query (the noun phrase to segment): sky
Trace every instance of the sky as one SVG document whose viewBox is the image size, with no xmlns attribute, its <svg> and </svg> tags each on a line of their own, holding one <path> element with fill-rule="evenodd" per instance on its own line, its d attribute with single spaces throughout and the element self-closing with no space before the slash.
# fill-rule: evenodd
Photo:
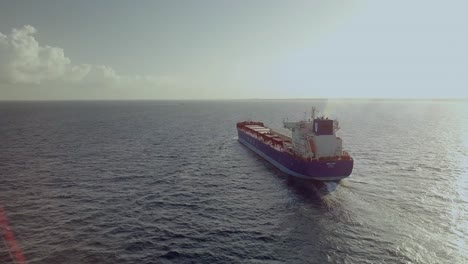
<svg viewBox="0 0 468 264">
<path fill-rule="evenodd" d="M 306 0 L 285 1 L 269 0 L 195 0 L 146 0 L 132 1 L 110 0 L 95 1 L 83 0 L 0 0 L 0 100 L 186 99 L 315 98 L 468 98 L 468 1 L 442 1 Z"/>
</svg>

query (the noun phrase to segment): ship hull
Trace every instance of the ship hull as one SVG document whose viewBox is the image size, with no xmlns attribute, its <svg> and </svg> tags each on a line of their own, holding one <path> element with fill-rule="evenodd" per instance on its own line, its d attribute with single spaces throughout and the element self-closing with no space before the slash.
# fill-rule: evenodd
<svg viewBox="0 0 468 264">
<path fill-rule="evenodd" d="M 238 129 L 238 141 L 259 155 L 283 172 L 289 175 L 305 179 L 324 181 L 338 181 L 349 176 L 351 174 L 353 167 L 353 160 L 339 160 L 317 161 L 309 161 L 295 157 L 284 151 L 279 151 L 259 140 Z"/>
</svg>

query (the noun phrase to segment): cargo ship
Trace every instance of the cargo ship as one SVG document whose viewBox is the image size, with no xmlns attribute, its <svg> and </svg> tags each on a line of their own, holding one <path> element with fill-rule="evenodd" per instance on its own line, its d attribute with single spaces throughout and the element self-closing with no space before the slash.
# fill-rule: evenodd
<svg viewBox="0 0 468 264">
<path fill-rule="evenodd" d="M 349 176 L 352 172 L 353 168 L 353 159 L 342 147 L 342 139 L 335 134 L 339 129 L 339 125 L 338 121 L 322 116 L 315 116 L 316 109 L 312 107 L 311 118 L 296 122 L 291 122 L 283 121 L 283 126 L 291 131 L 291 136 L 283 134 L 265 126 L 262 122 L 250 121 L 237 122 L 238 141 L 262 157 L 284 173 L 300 178 L 321 181 L 338 181 Z"/>
</svg>

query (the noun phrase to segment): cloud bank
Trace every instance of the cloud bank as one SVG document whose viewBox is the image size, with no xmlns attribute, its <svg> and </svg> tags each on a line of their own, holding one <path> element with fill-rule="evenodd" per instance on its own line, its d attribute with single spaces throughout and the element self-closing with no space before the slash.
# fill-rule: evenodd
<svg viewBox="0 0 468 264">
<path fill-rule="evenodd" d="M 13 29 L 9 35 L 5 35 L 0 32 L 0 84 L 34 84 L 38 85 L 45 82 L 59 82 L 115 86 L 143 85 L 147 86 L 156 85 L 163 85 L 171 82 L 170 78 L 165 77 L 120 75 L 112 68 L 105 65 L 73 64 L 70 58 L 66 57 L 62 48 L 49 46 L 41 46 L 34 37 L 37 31 L 34 27 L 27 25 L 19 29 Z"/>
</svg>

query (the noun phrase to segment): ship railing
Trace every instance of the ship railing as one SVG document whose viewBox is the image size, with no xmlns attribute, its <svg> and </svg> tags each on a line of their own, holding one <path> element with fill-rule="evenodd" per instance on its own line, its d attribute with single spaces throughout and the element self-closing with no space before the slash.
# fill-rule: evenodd
<svg viewBox="0 0 468 264">
<path fill-rule="evenodd" d="M 336 156 L 318 157 L 305 157 L 294 151 L 289 152 L 297 159 L 311 162 L 326 161 L 331 161 L 348 160 L 352 160 L 351 156 L 347 155 L 348 156 L 341 155 L 343 156 Z"/>
<path fill-rule="evenodd" d="M 262 134 L 257 132 L 257 131 L 250 129 L 247 127 L 242 127 L 241 129 L 247 134 L 252 137 L 269 145 L 273 148 L 279 148 L 282 152 L 282 150 L 284 146 L 283 141 L 278 141 L 273 137 L 266 136 L 271 134 Z"/>
<path fill-rule="evenodd" d="M 263 126 L 265 125 L 261 122 L 251 121 L 244 121 L 242 122 L 238 122 L 236 125 L 238 128 L 245 127 L 248 125 L 254 125 Z"/>
<path fill-rule="evenodd" d="M 342 153 L 341 159 L 344 160 L 352 160 L 352 158 L 348 152 L 344 151 Z"/>
</svg>

